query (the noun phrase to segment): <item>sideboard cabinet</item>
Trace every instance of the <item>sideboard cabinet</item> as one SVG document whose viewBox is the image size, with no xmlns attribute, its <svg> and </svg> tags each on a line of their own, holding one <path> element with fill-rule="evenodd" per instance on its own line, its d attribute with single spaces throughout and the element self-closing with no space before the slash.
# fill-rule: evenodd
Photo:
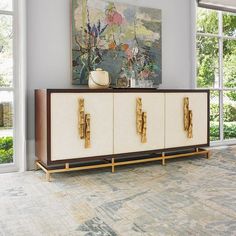
<svg viewBox="0 0 236 236">
<path fill-rule="evenodd" d="M 173 150 L 180 150 L 194 148 L 205 147 L 209 145 L 209 90 L 170 90 L 148 89 L 108 89 L 100 90 L 78 89 L 40 89 L 35 91 L 35 131 L 36 157 L 44 167 L 51 166 L 58 164 L 67 164 L 67 168 L 72 163 L 85 163 L 91 161 L 105 161 L 104 167 L 108 164 L 115 165 L 114 160 L 124 156 L 131 156 L 136 158 L 142 155 L 160 153 L 163 158 L 163 153 L 169 152 Z"/>
</svg>

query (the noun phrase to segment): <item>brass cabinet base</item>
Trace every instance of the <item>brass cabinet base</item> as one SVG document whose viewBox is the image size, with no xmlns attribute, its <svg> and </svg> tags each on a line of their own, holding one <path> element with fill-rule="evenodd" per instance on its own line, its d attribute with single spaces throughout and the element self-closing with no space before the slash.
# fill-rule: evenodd
<svg viewBox="0 0 236 236">
<path fill-rule="evenodd" d="M 95 164 L 83 166 L 70 167 L 70 163 L 65 163 L 64 167 L 57 168 L 53 169 L 52 167 L 49 168 L 44 165 L 41 161 L 37 161 L 35 162 L 36 166 L 35 165 L 35 170 L 41 169 L 45 172 L 46 176 L 46 179 L 49 183 L 51 175 L 51 174 L 56 173 L 66 172 L 73 171 L 86 170 L 93 169 L 110 167 L 113 174 L 115 172 L 115 168 L 116 166 L 120 166 L 134 164 L 143 163 L 147 162 L 162 161 L 162 165 L 166 165 L 166 160 L 181 157 L 185 157 L 203 154 L 205 154 L 207 159 L 209 159 L 210 155 L 210 154 L 209 150 L 201 149 L 202 148 L 197 148 L 193 151 L 175 154 L 168 153 L 162 152 L 159 156 L 155 157 L 145 158 L 140 157 L 139 159 L 131 160 L 120 160 L 116 161 L 116 158 L 111 158 L 111 159 L 108 163 L 102 164 Z"/>
</svg>

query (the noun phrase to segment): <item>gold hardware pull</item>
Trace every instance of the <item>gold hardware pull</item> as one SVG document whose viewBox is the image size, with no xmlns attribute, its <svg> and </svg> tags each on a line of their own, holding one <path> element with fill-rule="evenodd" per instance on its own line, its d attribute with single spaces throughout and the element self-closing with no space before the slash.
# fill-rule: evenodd
<svg viewBox="0 0 236 236">
<path fill-rule="evenodd" d="M 137 134 L 141 136 L 141 143 L 146 143 L 147 141 L 147 136 L 146 138 L 147 130 L 147 113 L 142 111 L 142 98 L 138 97 L 137 99 L 136 97 L 136 128 Z"/>
<path fill-rule="evenodd" d="M 90 118 L 91 120 L 90 114 L 86 113 L 85 115 L 85 112 L 84 99 L 82 98 L 81 97 L 78 101 L 79 108 L 78 109 L 78 128 L 80 139 L 85 139 L 85 148 L 87 148 L 91 147 L 90 132 Z"/>
<path fill-rule="evenodd" d="M 84 129 L 85 131 L 85 123 L 84 116 L 85 118 L 84 105 L 84 99 L 79 99 L 79 134 L 81 139 L 83 139 L 85 136 Z"/>
<path fill-rule="evenodd" d="M 142 128 L 141 141 L 142 143 L 146 143 L 147 141 L 146 133 L 147 127 L 147 114 L 146 112 L 142 112 Z"/>
<path fill-rule="evenodd" d="M 193 120 L 193 115 L 192 110 L 189 110 L 189 121 L 188 134 L 188 138 L 193 138 L 193 123 L 192 118 Z"/>
<path fill-rule="evenodd" d="M 184 97 L 184 129 L 187 133 L 187 137 L 189 138 L 193 138 L 193 114 L 192 110 L 189 110 L 189 99 L 188 97 Z"/>
<path fill-rule="evenodd" d="M 141 98 L 137 98 L 136 101 L 136 126 L 137 134 L 140 134 L 141 136 L 142 130 L 142 100 Z"/>
<path fill-rule="evenodd" d="M 184 99 L 184 130 L 187 131 L 189 126 L 189 99 L 190 98 L 186 97 Z"/>
<path fill-rule="evenodd" d="M 90 148 L 91 145 L 90 140 L 90 114 L 85 114 L 85 148 Z"/>
</svg>

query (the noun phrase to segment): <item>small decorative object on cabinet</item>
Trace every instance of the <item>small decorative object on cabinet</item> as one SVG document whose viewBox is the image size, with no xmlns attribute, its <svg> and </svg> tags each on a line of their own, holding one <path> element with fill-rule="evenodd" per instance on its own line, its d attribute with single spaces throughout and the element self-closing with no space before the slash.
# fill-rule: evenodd
<svg viewBox="0 0 236 236">
<path fill-rule="evenodd" d="M 110 81 L 108 72 L 103 70 L 99 68 L 98 68 L 94 71 L 90 71 L 89 76 L 88 82 L 89 88 L 93 89 L 97 89 L 108 88 L 110 84 Z"/>
<path fill-rule="evenodd" d="M 118 78 L 117 81 L 116 87 L 119 88 L 128 88 L 129 84 L 128 79 L 123 77 L 124 78 Z"/>
<path fill-rule="evenodd" d="M 79 170 L 109 167 L 114 171 L 116 166 L 160 160 L 164 166 L 166 160 L 173 158 L 204 154 L 209 158 L 209 151 L 201 148 L 209 146 L 209 90 L 173 90 L 139 89 L 48 89 L 35 91 L 36 145 L 36 166 L 44 170 L 49 182 L 51 173 Z"/>
<path fill-rule="evenodd" d="M 116 87 L 119 88 L 128 88 L 129 86 L 129 80 L 127 76 L 124 71 L 122 71 L 119 78 L 117 79 L 116 83 Z"/>
</svg>

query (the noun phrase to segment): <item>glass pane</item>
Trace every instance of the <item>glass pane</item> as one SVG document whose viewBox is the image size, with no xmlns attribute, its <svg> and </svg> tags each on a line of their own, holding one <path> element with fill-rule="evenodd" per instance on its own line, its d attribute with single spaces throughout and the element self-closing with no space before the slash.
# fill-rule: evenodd
<svg viewBox="0 0 236 236">
<path fill-rule="evenodd" d="M 197 8 L 197 32 L 203 33 L 207 33 L 218 34 L 218 16 L 217 11 L 201 8 Z"/>
<path fill-rule="evenodd" d="M 13 76 L 13 43 L 12 22 L 12 16 L 4 15 L 0 15 L 0 87 L 10 87 L 12 86 Z"/>
<path fill-rule="evenodd" d="M 228 92 L 224 92 L 223 100 L 224 106 L 224 114 L 223 118 L 224 124 L 224 139 L 236 139 L 236 91 L 226 91 Z"/>
<path fill-rule="evenodd" d="M 219 114 L 219 92 L 217 91 L 211 91 L 210 94 L 210 140 L 213 141 L 220 140 L 220 131 Z"/>
<path fill-rule="evenodd" d="M 11 11 L 12 9 L 12 0 L 1 0 L 0 3 L 0 10 L 4 10 Z"/>
<path fill-rule="evenodd" d="M 224 13 L 223 16 L 223 31 L 224 35 L 231 36 L 236 36 L 236 14 L 230 13 Z"/>
<path fill-rule="evenodd" d="M 223 69 L 224 73 L 224 82 L 223 80 L 224 87 L 232 88 L 236 88 L 236 40 L 224 40 L 223 49 L 223 54 L 224 52 L 223 59 L 224 65 Z"/>
<path fill-rule="evenodd" d="M 219 72 L 218 67 L 219 69 L 218 62 L 218 40 L 219 39 L 210 37 L 202 36 L 197 36 L 197 87 L 202 88 L 218 88 L 219 86 Z"/>
<path fill-rule="evenodd" d="M 11 92 L 7 92 L 3 91 L 5 92 L 0 92 L 0 164 L 12 163 L 13 161 L 13 93 Z"/>
</svg>

